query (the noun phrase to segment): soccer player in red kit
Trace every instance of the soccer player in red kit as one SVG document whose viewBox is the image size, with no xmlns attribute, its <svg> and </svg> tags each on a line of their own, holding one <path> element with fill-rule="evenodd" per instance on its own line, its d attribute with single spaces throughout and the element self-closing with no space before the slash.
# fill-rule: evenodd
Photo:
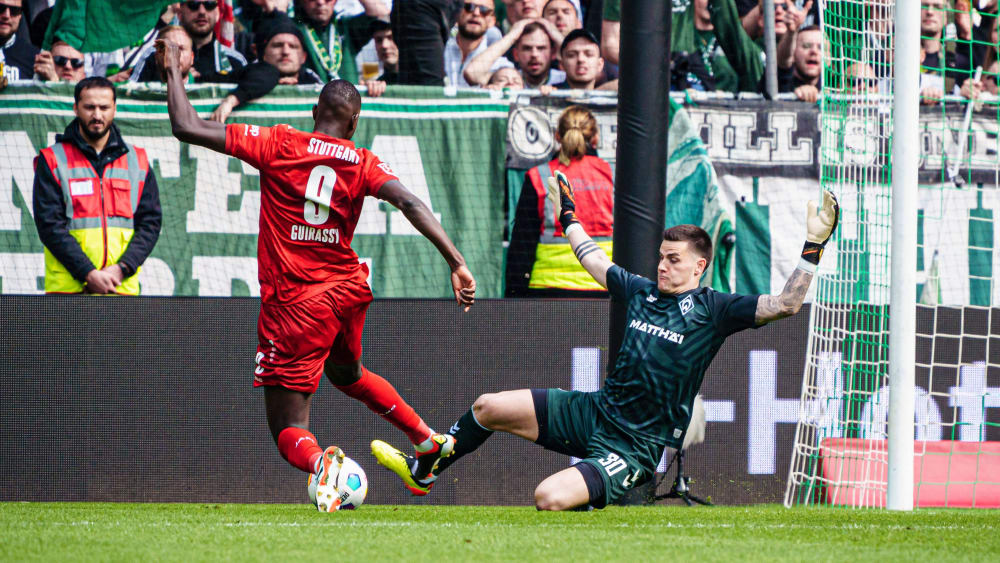
<svg viewBox="0 0 1000 563">
<path fill-rule="evenodd" d="M 323 450 L 308 429 L 310 401 L 324 372 L 339 390 L 363 403 L 409 436 L 422 466 L 430 466 L 453 451 L 454 437 L 433 432 L 385 379 L 366 369 L 361 362 L 361 338 L 366 310 L 372 299 L 365 268 L 349 246 L 366 196 L 374 196 L 398 207 L 412 224 L 435 245 L 452 269 L 451 280 L 457 302 L 467 310 L 474 300 L 475 282 L 461 255 L 428 208 L 401 184 L 390 168 L 367 149 L 356 147 L 350 140 L 357 127 L 361 104 L 359 92 L 349 81 L 334 80 L 325 85 L 313 110 L 314 132 L 306 133 L 283 124 L 269 127 L 241 124 L 226 125 L 200 119 L 186 97 L 176 44 L 159 39 L 156 46 L 159 65 L 164 70 L 172 132 L 180 140 L 234 156 L 260 170 L 261 203 L 258 253 L 261 301 L 254 387 L 264 387 L 267 421 L 281 455 L 293 466 L 315 475 L 319 498 L 328 498 L 335 481 L 332 470 L 344 457 L 335 445 Z M 335 489 L 331 503 L 319 502 L 320 510 L 335 510 L 339 504 Z"/>
</svg>

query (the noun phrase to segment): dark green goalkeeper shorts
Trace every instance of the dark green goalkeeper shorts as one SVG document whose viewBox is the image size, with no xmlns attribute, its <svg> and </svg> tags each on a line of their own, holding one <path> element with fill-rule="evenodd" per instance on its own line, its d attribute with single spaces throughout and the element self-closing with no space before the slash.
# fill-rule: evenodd
<svg viewBox="0 0 1000 563">
<path fill-rule="evenodd" d="M 598 408 L 596 393 L 550 389 L 531 389 L 539 431 L 538 444 L 550 450 L 580 458 L 581 462 L 576 466 L 584 476 L 590 496 L 590 504 L 596 508 L 602 508 L 618 499 L 631 488 L 652 478 L 663 451 L 663 446 L 632 437 L 627 432 L 608 421 Z"/>
</svg>

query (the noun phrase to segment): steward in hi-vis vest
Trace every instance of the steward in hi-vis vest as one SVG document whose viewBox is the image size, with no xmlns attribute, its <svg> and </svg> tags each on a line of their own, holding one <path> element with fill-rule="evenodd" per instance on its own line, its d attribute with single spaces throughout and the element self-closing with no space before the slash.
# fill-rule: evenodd
<svg viewBox="0 0 1000 563">
<path fill-rule="evenodd" d="M 78 117 L 69 124 L 62 135 L 57 135 L 55 144 L 42 150 L 35 160 L 35 177 L 33 191 L 34 220 L 41 240 L 45 247 L 45 293 L 114 293 L 126 295 L 139 295 L 139 285 L 136 274 L 152 250 L 158 237 L 162 219 L 156 179 L 144 149 L 125 143 L 117 127 L 112 123 L 114 107 L 113 94 L 103 83 L 77 88 L 77 100 L 73 107 Z M 89 78 L 80 82 L 100 82 Z"/>
<path fill-rule="evenodd" d="M 518 202 L 508 255 L 507 295 L 561 296 L 584 295 L 594 291 L 606 296 L 605 290 L 580 265 L 562 231 L 553 203 L 547 196 L 545 180 L 559 171 L 570 179 L 578 199 L 586 201 L 577 217 L 596 241 L 610 257 L 612 244 L 614 187 L 613 174 L 608 163 L 596 156 L 586 155 L 565 165 L 554 159 L 529 170 Z"/>
</svg>

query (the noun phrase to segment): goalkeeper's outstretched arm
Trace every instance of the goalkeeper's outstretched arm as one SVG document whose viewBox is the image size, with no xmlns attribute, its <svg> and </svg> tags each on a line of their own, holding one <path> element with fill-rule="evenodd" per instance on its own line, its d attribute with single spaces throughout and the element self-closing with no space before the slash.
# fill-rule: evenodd
<svg viewBox="0 0 1000 563">
<path fill-rule="evenodd" d="M 607 271 L 612 266 L 612 262 L 602 248 L 595 243 L 585 231 L 575 215 L 575 200 L 571 184 L 562 172 L 556 172 L 555 177 L 548 177 L 548 191 L 549 197 L 555 203 L 564 235 L 569 241 L 572 249 L 583 267 L 602 287 L 607 288 Z"/>
<path fill-rule="evenodd" d="M 807 239 L 802 252 L 800 262 L 787 281 L 780 295 L 761 295 L 758 300 L 755 318 L 756 324 L 760 325 L 795 314 L 799 311 L 803 302 L 826 244 L 837 226 L 839 215 L 839 204 L 831 192 L 823 190 L 823 209 L 818 211 L 815 202 L 809 201 L 807 212 Z"/>
</svg>

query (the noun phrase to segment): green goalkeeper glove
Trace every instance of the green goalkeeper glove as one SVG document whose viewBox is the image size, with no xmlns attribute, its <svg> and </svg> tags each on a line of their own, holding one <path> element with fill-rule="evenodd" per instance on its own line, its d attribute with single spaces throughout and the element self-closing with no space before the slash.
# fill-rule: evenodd
<svg viewBox="0 0 1000 563">
<path fill-rule="evenodd" d="M 575 199 L 572 187 L 567 177 L 561 172 L 557 171 L 554 177 L 549 177 L 547 181 L 548 187 L 548 198 L 553 201 L 554 206 L 564 234 L 571 224 L 580 223 L 575 214 Z"/>
<path fill-rule="evenodd" d="M 807 208 L 807 237 L 801 256 L 803 260 L 814 266 L 818 264 L 823 252 L 825 245 L 831 237 L 839 222 L 839 205 L 834 195 L 828 190 L 823 190 L 823 199 L 822 210 L 818 210 L 816 201 L 809 201 Z"/>
</svg>

